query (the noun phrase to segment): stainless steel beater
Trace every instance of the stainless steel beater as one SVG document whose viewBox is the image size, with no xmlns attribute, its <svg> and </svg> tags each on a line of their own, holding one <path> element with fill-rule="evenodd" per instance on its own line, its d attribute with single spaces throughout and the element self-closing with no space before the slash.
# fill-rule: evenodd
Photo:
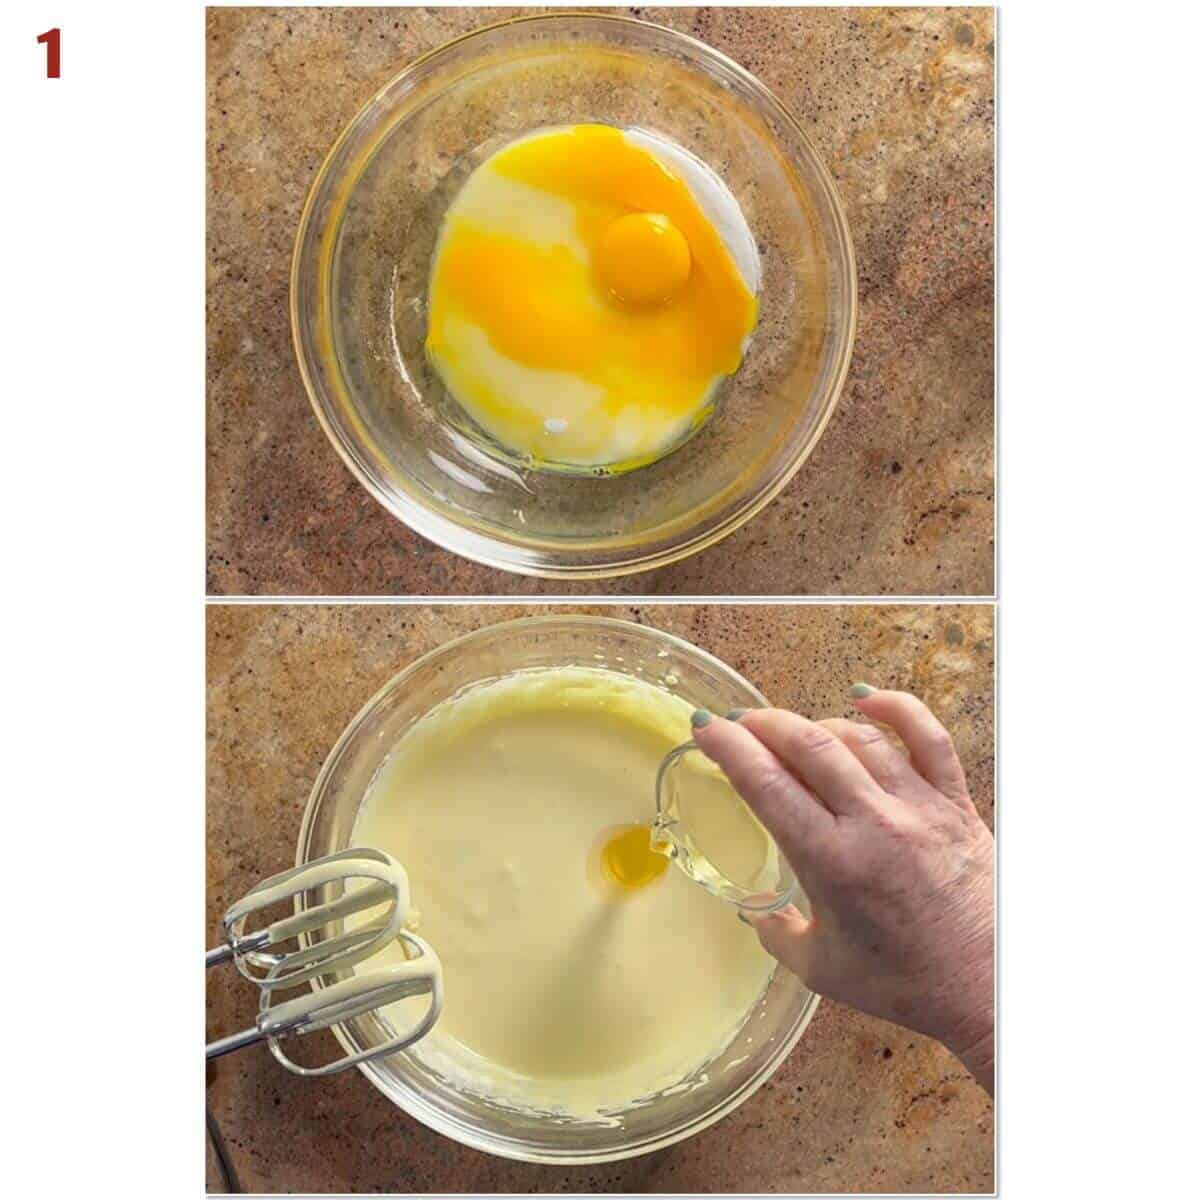
<svg viewBox="0 0 1200 1200">
<path fill-rule="evenodd" d="M 297 1074 L 322 1077 L 403 1049 L 428 1033 L 440 1015 L 443 997 L 440 960 L 426 941 L 403 927 L 411 909 L 407 873 L 392 856 L 369 847 L 341 851 L 266 879 L 226 911 L 222 924 L 225 941 L 206 953 L 205 968 L 232 960 L 240 972 L 260 988 L 260 1012 L 253 1027 L 206 1045 L 207 1060 L 264 1040 L 280 1063 Z M 385 1028 L 385 1041 L 318 1067 L 304 1067 L 292 1061 L 279 1045 L 282 1038 L 309 1034 L 369 1013 Z M 323 984 L 320 977 L 345 971 L 368 958 L 396 939 L 405 947 L 406 962 L 355 973 L 334 983 Z M 428 993 L 430 1006 L 407 1028 L 399 1032 L 380 1009 L 396 1001 Z M 254 913 L 291 900 L 295 913 L 249 932 L 245 926 Z M 356 929 L 332 932 L 346 917 L 379 907 L 383 911 Z M 301 894 L 320 889 L 337 893 L 330 899 L 307 909 L 298 902 Z M 274 994 L 308 984 L 316 985 L 299 996 L 273 1003 Z M 279 949 L 294 941 L 296 949 Z"/>
</svg>

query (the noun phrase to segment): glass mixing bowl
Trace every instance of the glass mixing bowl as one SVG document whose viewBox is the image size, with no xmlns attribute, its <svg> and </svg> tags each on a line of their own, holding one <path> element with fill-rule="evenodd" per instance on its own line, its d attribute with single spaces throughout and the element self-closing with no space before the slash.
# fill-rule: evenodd
<svg viewBox="0 0 1200 1200">
<path fill-rule="evenodd" d="M 849 230 L 832 179 L 794 118 L 758 80 L 722 54 L 686 35 L 620 16 L 562 14 L 509 20 L 455 40 L 406 67 L 365 105 L 336 142 L 315 180 L 302 216 L 292 266 L 291 316 L 300 369 L 319 420 L 344 461 L 379 502 L 420 534 L 460 555 L 512 572 L 558 578 L 595 578 L 636 572 L 680 559 L 729 534 L 776 496 L 811 452 L 833 411 L 849 365 L 856 315 L 855 268 Z M 653 464 L 622 474 L 566 474 L 533 469 L 490 442 L 446 391 L 424 355 L 428 276 L 441 219 L 471 170 L 498 148 L 538 128 L 589 122 L 648 129 L 691 151 L 725 179 L 758 242 L 762 268 L 759 321 L 739 371 L 724 383 L 712 418 L 679 448 Z"/>
<path fill-rule="evenodd" d="M 452 641 L 427 654 L 391 680 L 354 718 L 331 752 L 313 788 L 302 823 L 297 856 L 298 865 L 348 846 L 357 810 L 372 779 L 397 739 L 435 705 L 472 685 L 521 669 L 578 665 L 600 667 L 647 679 L 684 698 L 690 704 L 719 712 L 767 703 L 760 693 L 723 663 L 688 643 L 657 630 L 603 617 L 545 616 L 497 624 Z M 389 1099 L 424 1124 L 464 1144 L 504 1157 L 538 1162 L 595 1163 L 631 1157 L 665 1147 L 705 1128 L 741 1104 L 775 1071 L 800 1038 L 819 1001 L 793 974 L 777 969 L 757 1005 L 726 1049 L 697 1072 L 697 1086 L 671 1090 L 643 1101 L 605 1124 L 531 1112 L 462 1091 L 406 1052 L 358 1068 Z M 334 1029 L 348 1053 L 378 1045 L 386 1033 L 370 1016 Z M 653 809 L 653 780 L 647 780 L 647 807 Z"/>
</svg>

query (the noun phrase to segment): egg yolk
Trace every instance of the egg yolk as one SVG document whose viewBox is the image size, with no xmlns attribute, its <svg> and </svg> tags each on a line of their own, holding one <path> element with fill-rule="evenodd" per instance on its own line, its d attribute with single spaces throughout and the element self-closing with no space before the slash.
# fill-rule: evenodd
<svg viewBox="0 0 1200 1200">
<path fill-rule="evenodd" d="M 653 848 L 650 827 L 643 825 L 625 826 L 612 835 L 606 842 L 601 851 L 601 860 L 607 875 L 624 888 L 632 890 L 646 886 L 663 874 L 670 862 L 666 856 Z"/>
<path fill-rule="evenodd" d="M 661 458 L 707 420 L 717 384 L 737 369 L 759 308 L 720 234 L 685 183 L 653 154 L 611 126 L 582 125 L 543 131 L 505 147 L 474 170 L 443 220 L 431 275 L 426 352 L 451 395 L 495 442 L 537 464 L 626 470 Z"/>
<path fill-rule="evenodd" d="M 597 245 L 596 268 L 601 281 L 616 298 L 631 304 L 660 304 L 672 298 L 686 282 L 691 269 L 691 253 L 683 236 L 666 215 L 653 213 L 634 213 L 617 219 L 604 232 Z"/>
</svg>

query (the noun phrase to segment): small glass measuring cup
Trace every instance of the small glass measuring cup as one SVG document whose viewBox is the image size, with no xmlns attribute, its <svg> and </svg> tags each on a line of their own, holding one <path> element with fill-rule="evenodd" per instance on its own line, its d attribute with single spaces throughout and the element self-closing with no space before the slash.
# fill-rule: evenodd
<svg viewBox="0 0 1200 1200">
<path fill-rule="evenodd" d="M 661 762 L 656 779 L 656 816 L 651 829 L 651 846 L 668 856 L 687 876 L 713 894 L 749 912 L 768 913 L 784 907 L 800 898 L 799 884 L 778 846 L 721 770 L 693 741 L 674 748 Z"/>
</svg>

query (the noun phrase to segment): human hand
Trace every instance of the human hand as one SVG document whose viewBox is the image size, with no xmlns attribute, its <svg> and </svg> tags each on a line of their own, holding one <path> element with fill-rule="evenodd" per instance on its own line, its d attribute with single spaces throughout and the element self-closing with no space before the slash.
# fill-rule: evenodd
<svg viewBox="0 0 1200 1200">
<path fill-rule="evenodd" d="M 994 1075 L 994 839 L 974 808 L 951 736 L 922 702 L 909 694 L 857 686 L 851 690 L 861 713 L 895 731 L 903 750 L 877 725 L 837 719 L 815 722 L 781 709 L 751 710 L 724 720 L 702 711 L 693 716 L 695 742 L 718 764 L 776 840 L 810 898 L 809 918 L 793 906 L 768 916 L 747 916 L 765 948 L 817 993 L 936 1038 L 957 1055 L 990 1093 Z"/>
</svg>

